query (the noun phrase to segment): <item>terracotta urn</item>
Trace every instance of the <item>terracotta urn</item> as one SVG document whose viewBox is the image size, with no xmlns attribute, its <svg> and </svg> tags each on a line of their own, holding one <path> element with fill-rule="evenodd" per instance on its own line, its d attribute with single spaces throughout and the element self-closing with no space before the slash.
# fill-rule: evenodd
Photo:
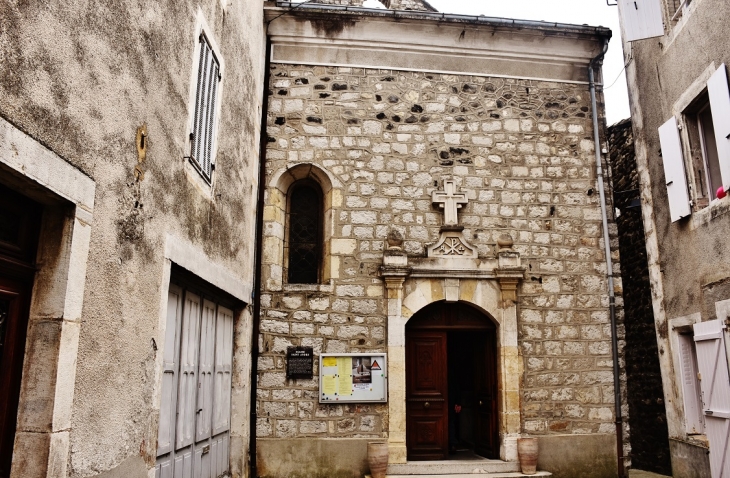
<svg viewBox="0 0 730 478">
<path fill-rule="evenodd" d="M 526 475 L 531 475 L 537 473 L 538 445 L 538 438 L 517 438 L 517 445 L 518 457 L 521 468 L 521 472 Z"/>
<path fill-rule="evenodd" d="M 368 443 L 368 461 L 370 472 L 372 478 L 385 478 L 388 464 L 388 447 L 387 443 L 379 442 L 375 442 L 371 443 Z"/>
</svg>

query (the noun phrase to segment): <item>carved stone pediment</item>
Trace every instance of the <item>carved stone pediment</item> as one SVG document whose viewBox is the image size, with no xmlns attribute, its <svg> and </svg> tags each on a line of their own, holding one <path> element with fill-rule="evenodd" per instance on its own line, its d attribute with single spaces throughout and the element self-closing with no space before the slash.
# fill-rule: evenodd
<svg viewBox="0 0 730 478">
<path fill-rule="evenodd" d="M 463 234 L 463 227 L 442 227 L 439 241 L 432 245 L 427 247 L 427 257 L 450 258 L 477 258 L 478 254 L 478 250 L 467 242 Z"/>
</svg>

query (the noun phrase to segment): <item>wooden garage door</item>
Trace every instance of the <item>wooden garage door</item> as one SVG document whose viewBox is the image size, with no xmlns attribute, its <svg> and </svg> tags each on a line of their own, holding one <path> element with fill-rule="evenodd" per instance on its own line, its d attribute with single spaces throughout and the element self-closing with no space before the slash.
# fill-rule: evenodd
<svg viewBox="0 0 730 478">
<path fill-rule="evenodd" d="M 214 298 L 207 298 L 172 284 L 169 290 L 166 333 L 163 360 L 162 395 L 158 436 L 158 452 L 156 468 L 156 478 L 215 478 L 226 475 L 229 470 L 229 445 L 233 326 L 233 311 L 217 303 Z"/>
</svg>

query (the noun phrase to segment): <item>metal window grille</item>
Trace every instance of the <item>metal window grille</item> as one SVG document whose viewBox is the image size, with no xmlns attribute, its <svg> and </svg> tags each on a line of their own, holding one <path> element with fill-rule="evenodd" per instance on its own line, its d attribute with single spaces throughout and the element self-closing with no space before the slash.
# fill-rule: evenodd
<svg viewBox="0 0 730 478">
<path fill-rule="evenodd" d="M 196 95 L 194 122 L 191 134 L 191 152 L 192 162 L 197 165 L 206 179 L 210 180 L 212 171 L 214 167 L 212 160 L 216 106 L 217 83 L 221 80 L 219 63 L 205 35 L 200 34 L 200 51 Z"/>
<path fill-rule="evenodd" d="M 321 197 L 315 185 L 297 185 L 291 193 L 289 210 L 288 283 L 305 283 L 310 284 L 319 282 L 319 271 L 321 251 L 322 208 Z"/>
</svg>

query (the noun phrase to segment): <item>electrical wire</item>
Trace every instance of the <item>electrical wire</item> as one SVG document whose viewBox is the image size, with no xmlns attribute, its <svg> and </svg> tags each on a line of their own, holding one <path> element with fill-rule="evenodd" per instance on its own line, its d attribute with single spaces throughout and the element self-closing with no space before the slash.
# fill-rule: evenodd
<svg viewBox="0 0 730 478">
<path fill-rule="evenodd" d="M 631 63 L 633 60 L 633 56 L 632 56 L 619 73 L 615 80 L 608 86 L 603 88 L 604 91 L 610 88 L 615 85 L 618 80 L 621 76 L 622 74 Z"/>
<path fill-rule="evenodd" d="M 284 15 L 289 13 L 295 9 L 302 5 L 310 2 L 314 0 L 306 0 L 302 2 L 295 5 L 295 6 L 291 7 L 286 11 L 278 15 L 272 19 L 267 22 L 267 25 L 271 23 L 275 20 Z"/>
</svg>

